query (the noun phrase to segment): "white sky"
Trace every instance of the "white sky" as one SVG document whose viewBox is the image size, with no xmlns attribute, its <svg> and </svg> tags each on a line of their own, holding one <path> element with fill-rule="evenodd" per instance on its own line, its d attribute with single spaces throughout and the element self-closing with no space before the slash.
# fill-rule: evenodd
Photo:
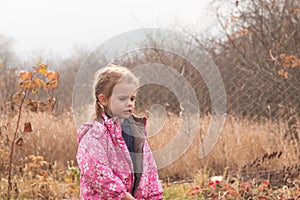
<svg viewBox="0 0 300 200">
<path fill-rule="evenodd" d="M 64 54 L 70 52 L 75 45 L 86 45 L 92 48 L 113 36 L 130 30 L 149 27 L 166 27 L 178 24 L 189 27 L 206 28 L 209 21 L 208 10 L 210 0 L 108 0 L 11 0 L 0 0 L 0 34 L 11 37 L 14 41 L 16 51 L 24 55 L 29 54 L 33 51 L 40 51 L 53 52 L 57 54 Z"/>
</svg>

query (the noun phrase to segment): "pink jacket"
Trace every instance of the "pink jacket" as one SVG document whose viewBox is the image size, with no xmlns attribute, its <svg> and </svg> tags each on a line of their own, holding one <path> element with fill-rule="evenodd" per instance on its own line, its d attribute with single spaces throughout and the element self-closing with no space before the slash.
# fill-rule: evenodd
<svg viewBox="0 0 300 200">
<path fill-rule="evenodd" d="M 150 149 L 146 139 L 145 130 L 146 122 L 145 118 L 139 118 L 132 116 L 129 118 L 131 131 L 134 136 L 134 147 L 136 163 L 134 167 L 127 147 L 122 135 L 121 127 L 118 122 L 114 122 L 112 118 L 110 120 L 103 114 L 103 123 L 96 121 L 90 121 L 82 125 L 77 132 L 79 147 L 78 145 L 77 160 L 81 172 L 80 179 L 80 198 L 89 200 L 94 199 L 109 199 L 118 200 L 123 198 L 126 192 L 133 193 L 136 199 L 155 200 L 162 199 L 162 187 L 158 177 L 157 168 Z M 136 173 L 134 177 L 133 169 Z M 135 184 L 133 179 L 136 179 Z"/>
</svg>

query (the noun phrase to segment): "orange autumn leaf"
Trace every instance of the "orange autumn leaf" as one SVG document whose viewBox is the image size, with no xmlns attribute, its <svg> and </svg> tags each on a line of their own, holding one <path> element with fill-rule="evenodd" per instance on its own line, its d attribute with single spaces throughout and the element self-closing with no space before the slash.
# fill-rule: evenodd
<svg viewBox="0 0 300 200">
<path fill-rule="evenodd" d="M 56 71 L 49 71 L 46 75 L 48 81 L 57 80 L 59 79 L 59 73 Z"/>
<path fill-rule="evenodd" d="M 279 77 L 280 76 L 283 76 L 285 72 L 285 70 L 284 69 L 280 69 L 278 72 Z"/>
<path fill-rule="evenodd" d="M 278 71 L 278 75 L 280 76 L 284 76 L 286 79 L 289 78 L 289 74 L 286 70 L 287 68 L 291 68 L 300 67 L 300 59 L 298 58 L 294 55 L 286 55 L 285 53 L 281 53 L 279 56 L 281 60 L 281 62 L 277 62 L 281 65 L 282 65 L 283 69 L 281 69 Z"/>
<path fill-rule="evenodd" d="M 282 53 L 281 55 L 280 53 L 280 58 L 283 59 L 285 59 L 286 55 L 287 54 Z"/>
<path fill-rule="evenodd" d="M 34 81 L 30 79 L 31 80 L 27 80 L 23 81 L 19 84 L 19 88 L 21 88 L 24 89 L 22 88 L 30 89 L 34 88 L 35 84 L 35 82 Z"/>
<path fill-rule="evenodd" d="M 21 80 L 25 81 L 26 80 L 31 80 L 33 76 L 33 73 L 31 72 L 20 72 L 19 76 Z"/>
<path fill-rule="evenodd" d="M 48 89 L 53 89 L 58 87 L 58 80 L 53 80 L 49 82 L 47 82 L 46 87 Z"/>
<path fill-rule="evenodd" d="M 294 55 L 292 55 L 280 54 L 280 59 L 281 57 L 283 67 L 286 68 L 290 67 L 294 68 L 295 67 L 300 66 L 300 59 L 299 59 Z"/>
<path fill-rule="evenodd" d="M 240 35 L 243 36 L 244 35 L 248 35 L 249 33 L 248 29 L 241 29 L 243 30 L 236 32 Z"/>
<path fill-rule="evenodd" d="M 59 73 L 56 71 L 51 71 L 47 73 L 46 77 L 48 81 L 46 85 L 46 88 L 49 89 L 53 89 L 58 87 L 58 85 Z"/>
<path fill-rule="evenodd" d="M 45 81 L 42 80 L 38 78 L 34 78 L 35 85 L 40 89 L 43 85 L 45 88 L 46 85 Z"/>
</svg>

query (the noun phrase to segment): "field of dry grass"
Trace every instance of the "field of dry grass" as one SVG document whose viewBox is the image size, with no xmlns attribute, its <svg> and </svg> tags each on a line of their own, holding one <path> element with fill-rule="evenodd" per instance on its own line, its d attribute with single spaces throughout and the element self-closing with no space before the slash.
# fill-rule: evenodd
<svg viewBox="0 0 300 200">
<path fill-rule="evenodd" d="M 160 177 L 164 183 L 165 199 L 187 199 L 187 195 L 196 194 L 188 198 L 193 199 L 201 199 L 205 194 L 199 190 L 209 183 L 210 177 L 218 175 L 223 177 L 228 185 L 237 181 L 229 182 L 236 179 L 240 181 L 236 188 L 241 187 L 241 183 L 248 182 L 260 184 L 264 181 L 270 181 L 271 185 L 278 188 L 291 187 L 299 194 L 300 155 L 299 150 L 299 141 L 283 137 L 287 130 L 284 122 L 275 123 L 271 121 L 257 122 L 232 116 L 227 116 L 221 136 L 214 149 L 203 159 L 198 158 L 201 141 L 207 130 L 210 120 L 210 116 L 202 116 L 200 120 L 200 130 L 186 153 L 169 166 L 159 170 Z M 59 116 L 55 116 L 45 113 L 25 113 L 22 118 L 22 122 L 30 121 L 34 131 L 26 135 L 23 149 L 18 148 L 14 156 L 12 197 L 19 199 L 77 199 L 79 194 L 78 178 L 79 174 L 75 159 L 77 147 L 76 133 L 71 112 Z M 153 150 L 161 149 L 175 137 L 181 122 L 177 116 L 169 115 L 160 133 L 149 138 L 149 142 Z M 6 135 L 2 134 L 0 140 L 0 153 L 1 157 L 0 164 L 0 199 L 5 198 L 7 187 L 8 148 Z M 174 181 L 178 181 L 183 184 L 173 184 Z M 228 187 L 220 184 L 217 188 Z M 214 191 L 215 187 L 206 186 Z M 2 122 L 6 116 L 2 116 Z M 151 119 L 148 124 L 151 125 Z"/>
</svg>

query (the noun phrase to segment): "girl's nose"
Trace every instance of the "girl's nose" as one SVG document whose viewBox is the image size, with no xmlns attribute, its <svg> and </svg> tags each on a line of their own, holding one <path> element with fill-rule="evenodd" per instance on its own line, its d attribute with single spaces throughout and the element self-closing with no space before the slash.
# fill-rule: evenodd
<svg viewBox="0 0 300 200">
<path fill-rule="evenodd" d="M 134 103 L 134 100 L 130 99 L 129 99 L 128 103 L 128 107 L 133 107 Z"/>
</svg>

